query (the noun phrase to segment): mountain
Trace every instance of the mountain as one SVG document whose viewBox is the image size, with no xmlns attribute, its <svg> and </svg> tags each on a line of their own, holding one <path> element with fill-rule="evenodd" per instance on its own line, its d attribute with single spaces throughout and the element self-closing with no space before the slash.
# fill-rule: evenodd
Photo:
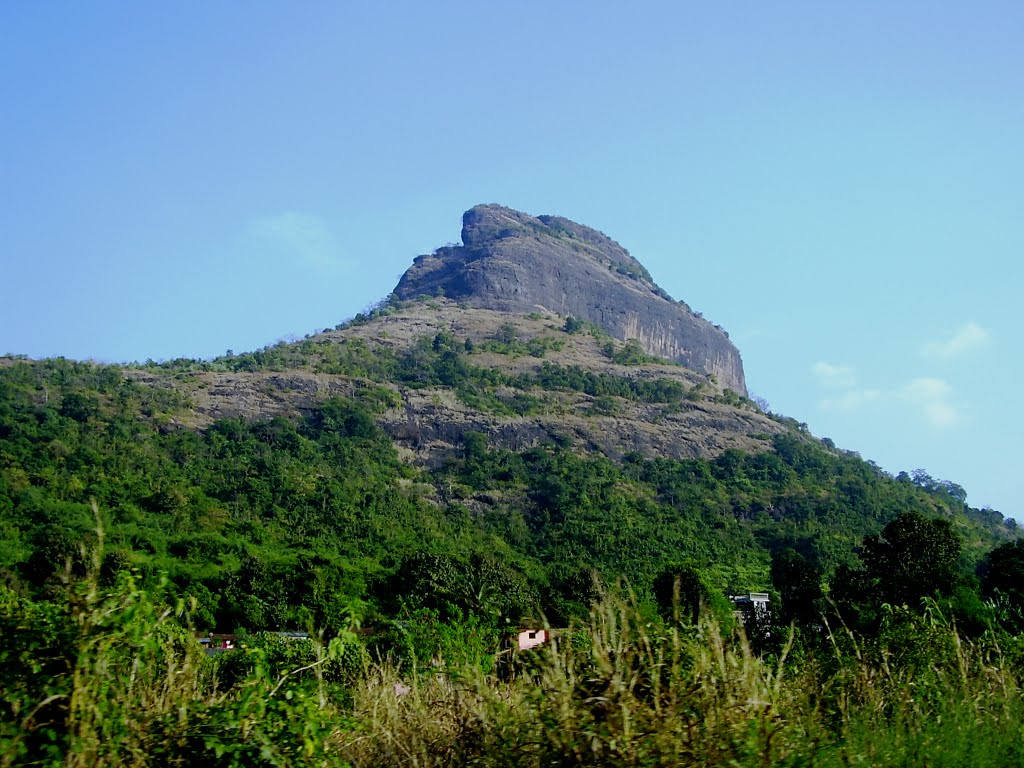
<svg viewBox="0 0 1024 768">
<path fill-rule="evenodd" d="M 665 565 L 687 559 L 705 569 L 716 586 L 736 593 L 769 588 L 772 556 L 793 549 L 829 579 L 842 567 L 857 567 L 856 545 L 905 511 L 941 518 L 962 538 L 968 567 L 993 545 L 1017 535 L 997 511 L 968 508 L 962 488 L 924 475 L 891 477 L 857 455 L 816 439 L 795 419 L 764 412 L 744 396 L 741 358 L 724 333 L 666 296 L 627 252 L 602 234 L 564 219 L 528 216 L 498 206 L 477 206 L 464 217 L 463 243 L 417 259 L 390 297 L 371 311 L 299 341 L 217 358 L 124 366 L 0 357 L 0 582 L 29 595 L 49 595 L 69 574 L 89 567 L 83 546 L 98 543 L 95 504 L 105 532 L 104 579 L 131 570 L 146 584 L 166 573 L 179 591 L 196 599 L 195 622 L 206 629 L 338 626 L 354 611 L 393 616 L 403 605 L 476 611 L 514 621 L 537 606 L 559 621 L 585 612 L 593 571 L 609 582 L 624 576 L 643 597 Z"/>
<path fill-rule="evenodd" d="M 419 463 L 437 467 L 458 451 L 467 432 L 484 433 L 494 446 L 522 450 L 555 440 L 617 459 L 632 453 L 673 458 L 713 457 L 728 449 L 756 452 L 769 449 L 771 437 L 786 430 L 747 401 L 741 356 L 723 330 L 701 318 L 656 285 L 645 268 L 616 242 L 595 230 L 555 216 L 535 217 L 496 205 L 478 205 L 463 214 L 462 246 L 447 246 L 415 259 L 387 300 L 368 315 L 300 341 L 218 360 L 200 372 L 191 360 L 183 362 L 195 378 L 173 383 L 195 406 L 174 424 L 200 429 L 224 417 L 262 418 L 306 413 L 328 396 L 352 394 L 354 381 L 371 379 L 390 388 L 400 405 L 378 414 L 378 421 L 394 441 Z M 447 371 L 423 374 L 424 354 L 436 355 L 447 349 Z M 139 371 L 128 374 L 153 385 L 166 379 L 162 372 Z"/>
<path fill-rule="evenodd" d="M 168 382 L 165 371 L 139 370 L 126 374 L 154 386 L 172 386 L 194 405 L 173 422 L 180 427 L 205 428 L 222 417 L 260 418 L 304 415 L 330 396 L 349 396 L 370 382 L 388 388 L 394 404 L 377 416 L 379 425 L 418 463 L 437 466 L 459 451 L 467 431 L 484 433 L 493 446 L 522 450 L 556 440 L 565 441 L 581 452 L 596 452 L 617 459 L 630 453 L 673 458 L 713 457 L 730 448 L 751 452 L 769 450 L 771 436 L 787 430 L 745 399 L 714 384 L 707 374 L 647 355 L 634 344 L 617 342 L 596 325 L 583 324 L 569 333 L 566 318 L 546 312 L 517 313 L 464 306 L 448 298 L 415 301 L 393 299 L 366 317 L 299 342 L 217 360 L 199 370 L 188 360 L 189 376 Z"/>
<path fill-rule="evenodd" d="M 462 245 L 438 249 L 432 254 L 418 257 L 401 279 L 394 293 L 400 299 L 409 300 L 421 295 L 445 296 L 467 306 L 514 313 L 541 311 L 592 322 L 619 340 L 637 339 L 645 352 L 715 376 L 721 386 L 745 397 L 747 393 L 740 354 L 723 330 L 693 313 L 685 303 L 675 301 L 653 281 L 648 271 L 619 244 L 595 230 L 557 216 L 532 216 L 497 205 L 478 205 L 463 214 Z"/>
</svg>

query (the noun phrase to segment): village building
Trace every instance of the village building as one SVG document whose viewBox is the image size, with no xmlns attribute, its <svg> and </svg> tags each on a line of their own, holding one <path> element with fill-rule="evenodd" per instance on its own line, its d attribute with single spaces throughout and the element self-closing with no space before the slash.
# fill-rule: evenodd
<svg viewBox="0 0 1024 768">
<path fill-rule="evenodd" d="M 730 595 L 729 599 L 733 604 L 735 617 L 744 625 L 748 625 L 756 621 L 766 619 L 769 614 L 769 594 L 762 592 L 752 592 L 742 595 Z"/>
<path fill-rule="evenodd" d="M 516 640 L 516 646 L 519 651 L 528 650 L 543 644 L 551 639 L 550 630 L 541 628 L 526 628 L 519 631 Z"/>
</svg>

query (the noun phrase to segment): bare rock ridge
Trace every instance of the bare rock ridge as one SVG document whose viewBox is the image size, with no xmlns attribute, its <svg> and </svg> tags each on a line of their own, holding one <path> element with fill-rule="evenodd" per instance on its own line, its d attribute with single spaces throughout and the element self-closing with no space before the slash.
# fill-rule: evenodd
<svg viewBox="0 0 1024 768">
<path fill-rule="evenodd" d="M 499 205 L 478 205 L 463 214 L 462 245 L 440 248 L 432 254 L 417 257 L 393 291 L 398 298 L 408 300 L 423 295 L 442 295 L 470 306 L 492 310 L 525 313 L 542 310 L 590 321 L 620 340 L 637 339 L 646 352 L 715 376 L 720 385 L 746 397 L 747 393 L 740 354 L 723 330 L 695 314 L 683 303 L 675 301 L 653 281 L 648 271 L 617 242 L 595 230 L 557 216 L 531 216 Z"/>
</svg>

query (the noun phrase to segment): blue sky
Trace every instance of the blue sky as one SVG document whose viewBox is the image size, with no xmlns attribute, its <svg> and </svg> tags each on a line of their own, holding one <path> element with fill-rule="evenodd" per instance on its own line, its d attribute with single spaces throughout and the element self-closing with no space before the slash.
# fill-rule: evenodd
<svg viewBox="0 0 1024 768">
<path fill-rule="evenodd" d="M 893 472 L 922 468 L 966 487 L 970 503 L 1024 516 L 1017 475 L 1024 424 L 1015 386 L 1024 378 L 1021 253 L 1024 247 L 1024 6 L 1016 2 L 909 2 L 891 3 L 388 3 L 7 3 L 0 6 L 0 280 L 0 352 L 119 361 L 212 355 L 250 349 L 336 324 L 388 293 L 414 256 L 458 239 L 461 211 L 479 202 L 498 202 L 533 213 L 557 213 L 603 230 L 631 250 L 663 287 L 726 328 L 743 353 L 750 389 L 783 412 Z"/>
</svg>

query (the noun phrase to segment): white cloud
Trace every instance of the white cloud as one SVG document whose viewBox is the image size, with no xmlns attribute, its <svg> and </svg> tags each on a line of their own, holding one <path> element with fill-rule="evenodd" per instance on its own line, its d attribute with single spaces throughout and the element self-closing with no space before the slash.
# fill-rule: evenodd
<svg viewBox="0 0 1024 768">
<path fill-rule="evenodd" d="M 855 374 L 849 366 L 818 362 L 812 368 L 823 387 L 832 392 L 818 402 L 821 409 L 827 411 L 855 412 L 870 409 L 901 407 L 913 409 L 931 428 L 942 429 L 955 425 L 963 421 L 963 407 L 954 402 L 952 387 L 943 379 L 924 377 L 915 378 L 901 385 L 892 388 L 858 387 Z"/>
<path fill-rule="evenodd" d="M 865 389 L 859 390 L 851 389 L 836 397 L 822 399 L 820 405 L 825 410 L 832 410 L 853 411 L 874 404 L 884 402 L 887 395 L 880 389 Z"/>
<path fill-rule="evenodd" d="M 952 387 L 942 379 L 922 377 L 914 379 L 903 386 L 898 393 L 899 398 L 919 410 L 928 424 L 936 428 L 945 428 L 959 423 L 962 419 L 962 407 L 951 402 Z"/>
<path fill-rule="evenodd" d="M 949 359 L 986 345 L 990 340 L 990 335 L 987 330 L 971 320 L 961 326 L 948 339 L 930 342 L 923 346 L 921 353 L 924 357 L 943 359 Z"/>
<path fill-rule="evenodd" d="M 840 364 L 834 365 L 826 362 L 818 361 L 812 367 L 812 371 L 824 385 L 833 388 L 850 388 L 856 385 L 856 377 L 853 371 L 849 366 Z"/>
<path fill-rule="evenodd" d="M 317 216 L 305 212 L 289 211 L 276 216 L 255 220 L 249 227 L 250 234 L 274 249 L 280 257 L 293 260 L 296 264 L 320 271 L 332 271 L 343 264 L 336 240 L 324 222 Z"/>
<path fill-rule="evenodd" d="M 835 364 L 819 361 L 811 367 L 813 372 L 823 387 L 837 393 L 820 400 L 820 406 L 823 410 L 852 411 L 882 402 L 886 399 L 886 394 L 881 390 L 874 388 L 857 388 L 857 377 L 852 367 L 844 364 Z"/>
</svg>

